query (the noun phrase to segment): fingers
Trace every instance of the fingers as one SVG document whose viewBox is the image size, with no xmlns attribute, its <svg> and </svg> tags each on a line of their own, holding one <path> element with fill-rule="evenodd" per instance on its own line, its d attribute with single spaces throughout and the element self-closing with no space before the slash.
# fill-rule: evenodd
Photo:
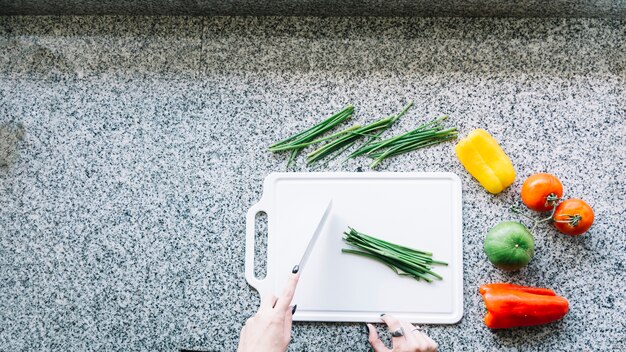
<svg viewBox="0 0 626 352">
<path fill-rule="evenodd" d="M 300 274 L 296 272 L 290 276 L 283 292 L 275 304 L 275 308 L 282 312 L 284 312 L 288 310 L 294 295 L 299 278 Z"/>
<path fill-rule="evenodd" d="M 438 344 L 427 335 L 424 333 L 420 331 L 419 332 L 420 334 L 424 336 L 426 341 L 427 341 L 427 347 L 425 350 L 425 351 L 430 352 L 436 352 L 438 349 Z"/>
<path fill-rule="evenodd" d="M 384 315 L 381 317 L 388 326 L 391 332 L 393 332 L 401 328 L 403 329 L 404 337 L 392 337 L 392 340 L 394 349 L 398 347 L 403 348 L 407 348 L 421 352 L 437 352 L 438 345 L 434 341 L 415 326 L 407 322 L 401 321 L 391 315 Z"/>
<path fill-rule="evenodd" d="M 404 329 L 404 332 L 407 342 L 408 345 L 415 345 L 418 343 L 415 332 L 418 332 L 416 327 L 413 325 L 407 322 L 403 321 L 401 321 L 402 328 Z"/>
<path fill-rule="evenodd" d="M 366 324 L 368 328 L 369 333 L 368 337 L 368 341 L 372 347 L 372 349 L 376 352 L 388 352 L 390 351 L 379 338 L 375 327 L 371 324 Z"/>
<path fill-rule="evenodd" d="M 391 315 L 387 314 L 383 314 L 382 316 L 381 314 L 381 319 L 386 323 L 389 328 L 390 331 L 394 331 L 403 327 L 401 323 L 398 319 Z"/>
<path fill-rule="evenodd" d="M 412 326 L 414 325 L 408 324 L 413 327 L 410 335 L 412 335 L 414 339 L 412 346 L 415 346 L 416 350 L 420 352 L 437 352 L 438 344 L 429 337 L 418 328 Z"/>
<path fill-rule="evenodd" d="M 297 306 L 292 306 L 283 314 L 285 314 L 284 319 L 284 336 L 289 340 L 290 340 L 292 324 L 293 320 L 293 315 L 295 312 L 297 308 Z"/>
<path fill-rule="evenodd" d="M 412 333 L 413 337 L 414 336 L 417 343 L 417 347 L 419 351 L 430 351 L 428 348 L 430 344 L 428 340 L 426 339 L 426 335 L 421 332 L 421 331 L 417 330 Z"/>
<path fill-rule="evenodd" d="M 393 316 L 388 314 L 384 314 L 380 317 L 388 326 L 389 330 L 392 334 L 392 343 L 394 348 L 405 344 L 406 340 L 406 334 L 410 333 L 403 328 L 400 320 Z M 392 333 L 398 330 L 402 330 L 403 336 L 394 337 Z"/>
<path fill-rule="evenodd" d="M 438 344 L 425 334 L 417 327 L 407 322 L 402 321 L 391 315 L 385 314 L 380 317 L 387 325 L 391 333 L 398 330 L 402 329 L 403 336 L 394 337 L 392 334 L 393 351 L 437 352 Z M 367 324 L 369 332 L 368 340 L 375 352 L 391 352 L 379 338 L 374 326 L 370 324 Z"/>
<path fill-rule="evenodd" d="M 264 296 L 261 300 L 260 309 L 270 309 L 274 307 L 278 298 L 274 295 L 273 294 L 269 294 Z"/>
</svg>

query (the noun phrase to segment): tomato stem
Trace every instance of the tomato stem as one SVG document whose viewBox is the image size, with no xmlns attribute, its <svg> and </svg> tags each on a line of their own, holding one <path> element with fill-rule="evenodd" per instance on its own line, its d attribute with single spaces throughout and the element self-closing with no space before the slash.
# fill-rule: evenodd
<svg viewBox="0 0 626 352">
<path fill-rule="evenodd" d="M 550 193 L 546 198 L 546 205 L 554 207 L 556 204 L 560 199 L 555 193 Z"/>
<path fill-rule="evenodd" d="M 523 213 L 522 211 L 519 207 L 513 206 L 510 207 L 510 211 L 522 216 L 529 220 L 533 222 L 533 226 L 530 230 L 531 234 L 540 223 L 547 222 L 552 220 L 555 221 L 554 216 L 556 209 L 556 203 L 551 206 L 553 207 L 550 216 L 538 220 L 534 218 Z"/>
<path fill-rule="evenodd" d="M 554 222 L 561 223 L 566 223 L 572 226 L 577 226 L 580 221 L 582 220 L 582 216 L 578 214 L 561 214 L 560 216 L 566 218 L 564 219 L 554 219 Z"/>
<path fill-rule="evenodd" d="M 538 220 L 536 220 L 532 217 L 525 214 L 524 214 L 520 208 L 516 206 L 511 206 L 510 209 L 511 212 L 515 213 L 524 217 L 530 220 L 531 221 L 535 222 Z"/>
</svg>

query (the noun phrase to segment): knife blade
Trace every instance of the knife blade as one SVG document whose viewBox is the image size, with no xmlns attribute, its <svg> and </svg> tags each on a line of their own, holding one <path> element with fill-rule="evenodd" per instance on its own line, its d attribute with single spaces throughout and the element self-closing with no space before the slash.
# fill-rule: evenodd
<svg viewBox="0 0 626 352">
<path fill-rule="evenodd" d="M 333 202 L 331 198 L 321 218 L 318 223 L 316 228 L 302 256 L 298 265 L 298 271 L 302 271 L 321 233 L 326 223 L 332 208 Z"/>
</svg>

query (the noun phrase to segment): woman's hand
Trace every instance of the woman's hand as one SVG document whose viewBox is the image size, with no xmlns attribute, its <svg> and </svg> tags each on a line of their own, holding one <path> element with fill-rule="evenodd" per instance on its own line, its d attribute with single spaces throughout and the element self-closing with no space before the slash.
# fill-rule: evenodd
<svg viewBox="0 0 626 352">
<path fill-rule="evenodd" d="M 296 306 L 290 306 L 297 284 L 299 277 L 298 269 L 297 265 L 293 270 L 291 275 L 283 292 L 279 298 L 273 295 L 262 298 L 261 304 L 256 314 L 247 320 L 241 331 L 238 352 L 282 352 L 286 351 L 291 338 L 292 317 L 296 310 Z"/>
<path fill-rule="evenodd" d="M 382 315 L 381 318 L 385 322 L 392 333 L 392 349 L 387 348 L 379 338 L 375 327 L 371 324 L 367 324 L 369 335 L 368 340 L 375 352 L 437 352 L 438 345 L 429 337 L 425 334 L 417 327 L 409 323 L 400 320 L 390 315 Z"/>
</svg>

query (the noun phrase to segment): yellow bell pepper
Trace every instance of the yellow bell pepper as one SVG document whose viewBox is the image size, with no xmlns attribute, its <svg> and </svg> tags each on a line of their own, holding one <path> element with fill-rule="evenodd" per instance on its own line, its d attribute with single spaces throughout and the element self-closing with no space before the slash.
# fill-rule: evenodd
<svg viewBox="0 0 626 352">
<path fill-rule="evenodd" d="M 486 131 L 482 129 L 477 129 L 469 133 L 467 137 L 459 141 L 455 147 L 455 151 L 460 161 L 468 172 L 481 183 L 484 188 L 491 193 L 495 194 L 499 193 L 514 182 L 516 175 L 511 161 L 494 138 Z"/>
</svg>

